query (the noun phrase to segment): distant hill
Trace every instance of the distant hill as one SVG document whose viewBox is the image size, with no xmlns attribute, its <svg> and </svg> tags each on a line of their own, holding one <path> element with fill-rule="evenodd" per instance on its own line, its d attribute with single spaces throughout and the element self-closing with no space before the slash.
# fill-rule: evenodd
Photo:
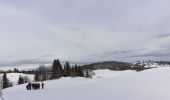
<svg viewBox="0 0 170 100">
<path fill-rule="evenodd" d="M 109 61 L 94 63 L 86 65 L 81 66 L 85 69 L 87 68 L 88 69 L 93 70 L 104 69 L 108 69 L 117 71 L 126 70 L 133 70 L 140 71 L 153 68 L 159 67 L 163 67 L 167 66 L 170 67 L 170 62 L 166 61 L 155 61 L 147 60 L 145 61 L 141 60 L 143 61 L 138 61 L 135 63 L 122 62 L 114 61 Z"/>
<path fill-rule="evenodd" d="M 118 70 L 125 70 L 132 69 L 132 65 L 134 64 L 130 63 L 124 62 L 110 61 L 106 61 L 104 62 L 100 62 L 86 65 L 83 66 L 83 68 L 87 68 L 93 70 L 103 69 Z"/>
</svg>

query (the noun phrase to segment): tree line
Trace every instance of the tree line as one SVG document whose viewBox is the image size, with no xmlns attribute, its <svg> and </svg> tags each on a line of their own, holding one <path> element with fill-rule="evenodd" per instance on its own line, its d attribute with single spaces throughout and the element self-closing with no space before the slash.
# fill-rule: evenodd
<svg viewBox="0 0 170 100">
<path fill-rule="evenodd" d="M 62 66 L 59 60 L 59 59 L 55 60 L 54 61 L 52 67 L 50 69 L 45 67 L 46 66 L 40 66 L 36 72 L 35 73 L 35 81 L 43 81 L 47 80 L 58 79 L 62 77 L 90 77 L 90 73 L 89 72 L 88 74 L 84 72 L 88 69 L 83 69 L 82 67 L 75 64 L 76 65 L 71 65 L 69 64 L 71 63 L 67 62 Z"/>
<path fill-rule="evenodd" d="M 6 88 L 13 86 L 12 82 L 10 82 L 10 81 L 7 77 L 7 73 L 18 73 L 29 74 L 33 74 L 35 75 L 34 80 L 35 82 L 40 81 L 51 80 L 58 79 L 62 77 L 82 77 L 91 78 L 90 71 L 90 69 L 86 69 L 81 66 L 75 65 L 77 64 L 73 65 L 72 65 L 68 62 L 66 62 L 62 67 L 62 65 L 59 60 L 58 58 L 56 61 L 55 59 L 51 67 L 47 67 L 43 65 L 41 65 L 35 70 L 30 70 L 28 71 L 24 70 L 20 71 L 16 68 L 14 68 L 13 72 L 12 70 L 4 71 L 0 71 L 1 75 L 3 73 L 2 79 L 2 83 L 3 89 Z M 23 76 L 19 75 L 18 81 L 17 83 L 18 85 L 31 82 L 31 81 L 27 75 Z"/>
</svg>

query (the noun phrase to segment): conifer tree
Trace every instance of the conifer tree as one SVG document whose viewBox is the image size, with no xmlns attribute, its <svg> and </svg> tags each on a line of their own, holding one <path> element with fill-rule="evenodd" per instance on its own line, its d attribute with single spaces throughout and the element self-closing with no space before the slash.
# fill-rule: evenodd
<svg viewBox="0 0 170 100">
<path fill-rule="evenodd" d="M 18 84 L 21 85 L 19 84 L 24 84 L 24 76 L 23 78 L 20 74 L 19 77 Z"/>
<path fill-rule="evenodd" d="M 35 81 L 39 81 L 39 74 L 37 70 L 35 73 L 34 79 Z"/>
<path fill-rule="evenodd" d="M 54 60 L 52 68 L 52 74 L 51 79 L 57 79 L 61 78 L 64 74 L 64 72 L 62 68 L 62 66 L 59 60 L 57 59 L 58 60 Z"/>
<path fill-rule="evenodd" d="M 84 75 L 83 71 L 80 66 L 75 65 L 77 72 L 77 76 L 82 77 L 84 77 Z"/>
<path fill-rule="evenodd" d="M 65 64 L 63 68 L 64 74 L 64 75 L 62 76 L 67 77 L 66 72 L 66 66 Z"/>
<path fill-rule="evenodd" d="M 70 66 L 69 62 L 66 62 L 65 69 L 66 76 L 70 76 Z"/>
<path fill-rule="evenodd" d="M 3 89 L 9 87 L 10 84 L 6 74 L 5 72 L 2 79 L 3 81 Z"/>
<path fill-rule="evenodd" d="M 16 68 L 14 68 L 14 73 L 19 73 L 19 70 Z"/>
</svg>

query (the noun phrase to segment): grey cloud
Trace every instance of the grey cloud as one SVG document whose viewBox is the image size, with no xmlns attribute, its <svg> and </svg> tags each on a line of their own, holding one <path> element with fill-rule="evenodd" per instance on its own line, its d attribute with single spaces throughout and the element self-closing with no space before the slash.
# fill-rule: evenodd
<svg viewBox="0 0 170 100">
<path fill-rule="evenodd" d="M 44 55 L 39 58 L 49 57 L 53 57 L 53 55 Z"/>
<path fill-rule="evenodd" d="M 117 60 L 123 60 L 121 59 L 122 57 L 128 59 L 128 55 L 131 55 L 137 52 L 143 51 L 141 50 L 123 50 L 121 51 L 116 51 L 110 52 L 106 52 L 99 54 L 93 54 L 87 57 L 85 57 L 91 59 L 91 61 L 95 61 L 106 60 L 114 60 L 112 59 Z"/>
<path fill-rule="evenodd" d="M 26 64 L 47 64 L 52 62 L 46 61 L 42 61 L 38 59 L 26 59 L 24 60 L 20 60 L 22 61 L 17 60 L 19 61 L 7 62 L 9 61 L 6 62 L 2 61 L 4 62 L 0 62 L 0 67 L 5 66 L 16 66 Z"/>
<path fill-rule="evenodd" d="M 130 57 L 170 57 L 170 52 L 166 53 L 148 53 L 140 55 L 135 55 Z"/>
<path fill-rule="evenodd" d="M 122 55 L 130 54 L 136 52 L 140 50 L 123 50 L 121 51 L 116 51 L 110 52 L 106 52 L 101 55 L 101 57 L 105 57 L 104 56 L 106 57 L 109 56 Z"/>
<path fill-rule="evenodd" d="M 157 38 L 160 39 L 170 37 L 170 33 L 159 33 L 161 34 L 154 35 L 153 38 Z"/>
<path fill-rule="evenodd" d="M 56 58 L 62 59 L 64 61 L 69 60 L 75 62 L 89 62 L 95 59 L 99 59 L 104 58 L 105 60 L 109 60 L 122 59 L 126 57 L 127 61 L 131 59 L 126 56 L 133 55 L 141 55 L 147 52 L 158 51 L 161 47 L 159 46 L 165 45 L 167 46 L 170 42 L 170 40 L 164 39 L 154 39 L 157 38 L 162 38 L 169 37 L 170 34 L 165 32 L 170 32 L 170 18 L 169 9 L 170 1 L 166 0 L 165 1 L 155 0 L 105 0 L 107 1 L 99 0 L 84 0 L 86 1 L 76 0 L 72 1 L 68 0 L 42 0 L 16 1 L 0 0 L 0 42 L 0 60 L 6 62 L 15 62 L 19 61 L 27 63 L 34 63 L 34 61 L 39 62 L 35 58 L 43 57 L 40 61 L 50 61 Z M 24 59 L 29 59 L 25 61 L 21 61 Z M 165 51 L 169 51 L 168 47 Z"/>
</svg>

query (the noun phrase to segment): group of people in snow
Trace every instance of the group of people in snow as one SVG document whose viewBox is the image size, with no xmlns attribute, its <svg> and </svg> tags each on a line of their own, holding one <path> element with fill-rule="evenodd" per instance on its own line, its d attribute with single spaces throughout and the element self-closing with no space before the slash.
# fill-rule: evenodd
<svg viewBox="0 0 170 100">
<path fill-rule="evenodd" d="M 27 90 L 31 90 L 44 89 L 44 83 L 43 82 L 39 83 L 38 82 L 36 83 L 28 83 L 28 85 L 26 87 Z"/>
</svg>

